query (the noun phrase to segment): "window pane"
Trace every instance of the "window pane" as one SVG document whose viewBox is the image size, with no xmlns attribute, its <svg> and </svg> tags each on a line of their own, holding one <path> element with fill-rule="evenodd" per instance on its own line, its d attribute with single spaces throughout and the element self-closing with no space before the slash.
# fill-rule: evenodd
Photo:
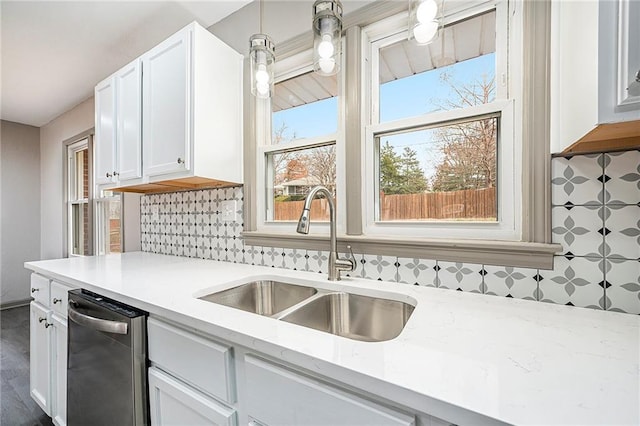
<svg viewBox="0 0 640 426">
<path fill-rule="evenodd" d="M 267 154 L 268 175 L 267 182 L 267 200 L 270 200 L 267 210 L 267 220 L 284 221 L 297 221 L 302 211 L 305 197 L 312 188 L 317 185 L 323 185 L 331 191 L 335 200 L 336 190 L 336 159 L 335 144 L 298 150 Z M 311 220 L 329 221 L 329 209 L 328 204 L 323 198 L 313 202 L 311 212 Z"/>
<path fill-rule="evenodd" d="M 378 215 L 377 220 L 383 221 L 406 220 L 497 221 L 496 174 L 498 117 L 490 117 L 433 128 L 388 135 L 377 136 L 379 190 L 377 195 Z"/>
<path fill-rule="evenodd" d="M 379 56 L 379 121 L 384 122 L 437 111 L 462 108 L 492 102 L 495 98 L 495 11 L 491 11 L 446 27 L 431 44 L 420 46 L 405 39 L 380 49 Z"/>
<path fill-rule="evenodd" d="M 99 254 L 120 253 L 121 251 L 122 234 L 121 219 L 121 202 L 119 198 L 98 201 L 97 205 L 98 247 Z"/>
<path fill-rule="evenodd" d="M 72 175 L 74 180 L 73 189 L 76 192 L 73 195 L 73 200 L 88 199 L 89 179 L 88 148 L 74 152 L 74 171 Z"/>
<path fill-rule="evenodd" d="M 71 217 L 72 221 L 71 225 L 72 235 L 71 234 L 72 242 L 72 254 L 77 255 L 87 255 L 90 253 L 89 248 L 89 226 L 88 203 L 81 203 L 79 204 L 72 204 L 72 210 Z"/>
<path fill-rule="evenodd" d="M 277 144 L 297 139 L 308 138 L 331 134 L 337 131 L 338 110 L 337 105 L 337 76 L 323 77 L 311 72 L 275 84 L 275 94 L 272 100 L 272 118 L 273 128 L 272 143 Z"/>
</svg>

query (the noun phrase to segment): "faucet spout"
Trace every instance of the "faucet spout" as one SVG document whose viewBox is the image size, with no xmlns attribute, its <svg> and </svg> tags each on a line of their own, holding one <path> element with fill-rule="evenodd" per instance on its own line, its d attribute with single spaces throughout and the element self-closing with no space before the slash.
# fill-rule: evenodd
<svg viewBox="0 0 640 426">
<path fill-rule="evenodd" d="M 319 193 L 325 196 L 328 202 L 330 211 L 330 242 L 329 265 L 328 279 L 332 281 L 340 280 L 340 271 L 353 271 L 355 268 L 355 262 L 351 259 L 342 259 L 338 258 L 337 247 L 336 224 L 335 202 L 330 191 L 325 186 L 316 186 L 310 191 L 305 199 L 303 210 L 297 225 L 296 232 L 303 234 L 308 234 L 310 223 L 310 210 L 312 202 Z"/>
</svg>

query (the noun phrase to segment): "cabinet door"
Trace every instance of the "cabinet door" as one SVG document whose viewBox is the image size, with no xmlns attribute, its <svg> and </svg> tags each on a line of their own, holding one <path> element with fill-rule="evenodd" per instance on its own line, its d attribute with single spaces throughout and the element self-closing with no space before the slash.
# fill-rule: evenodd
<svg viewBox="0 0 640 426">
<path fill-rule="evenodd" d="M 151 417 L 151 424 L 155 426 L 184 425 L 226 425 L 231 426 L 236 424 L 236 415 L 234 410 L 219 403 L 157 369 L 152 367 L 149 371 L 148 377 L 149 385 L 149 397 Z"/>
<path fill-rule="evenodd" d="M 115 78 L 110 77 L 100 83 L 95 88 L 95 140 L 96 166 L 95 176 L 97 184 L 107 184 L 115 181 L 114 173 L 115 169 L 116 141 L 116 101 Z"/>
<path fill-rule="evenodd" d="M 124 181 L 141 177 L 142 160 L 141 155 L 142 144 L 141 135 L 142 110 L 141 105 L 141 59 L 137 59 L 116 73 L 117 125 L 117 165 L 116 169 L 118 181 Z"/>
<path fill-rule="evenodd" d="M 246 409 L 252 422 L 259 425 L 336 426 L 343 425 L 347 426 L 396 425 L 411 426 L 415 424 L 414 416 L 377 404 L 317 380 L 302 375 L 255 357 L 247 356 L 245 365 L 246 383 Z"/>
<path fill-rule="evenodd" d="M 32 273 L 30 281 L 31 283 L 31 294 L 35 301 L 44 306 L 49 306 L 50 288 L 50 280 L 42 276 Z"/>
<path fill-rule="evenodd" d="M 31 302 L 30 307 L 30 392 L 32 397 L 45 413 L 51 415 L 50 382 L 50 311 L 40 304 L 35 302 Z"/>
<path fill-rule="evenodd" d="M 51 340 L 52 355 L 51 364 L 52 368 L 51 375 L 51 416 L 54 424 L 58 426 L 66 426 L 66 402 L 67 380 L 67 321 L 63 318 L 57 315 L 52 315 Z"/>
<path fill-rule="evenodd" d="M 184 30 L 171 37 L 142 56 L 143 76 L 143 134 L 144 176 L 151 176 L 188 170 L 190 166 L 190 152 L 189 148 L 191 127 L 190 123 L 191 81 L 190 50 L 191 30 Z"/>
</svg>

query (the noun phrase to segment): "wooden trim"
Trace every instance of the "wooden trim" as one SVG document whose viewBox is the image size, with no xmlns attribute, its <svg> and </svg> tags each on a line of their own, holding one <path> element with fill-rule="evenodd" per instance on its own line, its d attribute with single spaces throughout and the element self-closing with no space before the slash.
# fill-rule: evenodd
<svg viewBox="0 0 640 426">
<path fill-rule="evenodd" d="M 371 237 L 344 235 L 338 237 L 339 251 L 348 252 L 346 245 L 351 245 L 354 252 L 364 254 L 395 256 L 415 258 L 433 259 L 442 261 L 461 262 L 501 266 L 547 269 L 553 269 L 553 255 L 561 250 L 561 246 L 557 244 L 480 240 L 460 240 L 404 238 L 400 240 L 392 237 Z M 302 236 L 294 234 L 278 234 L 262 232 L 243 232 L 245 245 L 265 246 L 283 248 L 322 250 L 329 250 L 329 238 L 325 235 L 310 235 Z"/>
<path fill-rule="evenodd" d="M 625 122 L 600 124 L 577 141 L 565 149 L 562 153 L 554 154 L 554 157 L 565 157 L 580 154 L 596 153 L 620 151 L 640 149 L 640 120 L 635 120 Z"/>
<path fill-rule="evenodd" d="M 218 188 L 241 186 L 237 183 L 198 177 L 185 178 L 161 181 L 151 183 L 113 188 L 108 189 L 115 192 L 130 192 L 147 194 L 152 193 L 174 192 L 184 190 L 192 190 Z"/>
</svg>

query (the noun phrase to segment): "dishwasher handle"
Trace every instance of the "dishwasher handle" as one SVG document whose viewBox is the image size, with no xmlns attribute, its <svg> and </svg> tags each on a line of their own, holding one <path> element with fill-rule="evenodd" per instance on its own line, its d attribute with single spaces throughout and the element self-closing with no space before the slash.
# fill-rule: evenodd
<svg viewBox="0 0 640 426">
<path fill-rule="evenodd" d="M 70 306 L 68 308 L 68 317 L 74 322 L 79 325 L 91 328 L 100 331 L 116 334 L 122 334 L 126 335 L 128 331 L 128 324 L 124 322 L 114 321 L 97 318 L 83 314 L 77 311 Z"/>
</svg>

